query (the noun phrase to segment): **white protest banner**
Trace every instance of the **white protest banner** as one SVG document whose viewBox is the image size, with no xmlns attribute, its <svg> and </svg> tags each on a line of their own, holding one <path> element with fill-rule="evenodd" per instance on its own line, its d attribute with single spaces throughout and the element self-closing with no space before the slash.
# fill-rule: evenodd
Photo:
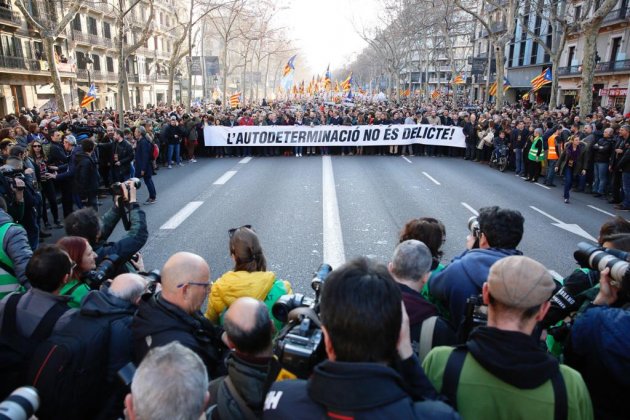
<svg viewBox="0 0 630 420">
<path fill-rule="evenodd" d="M 465 138 L 461 127 L 422 125 L 372 125 L 350 126 L 238 126 L 234 127 L 210 126 L 204 128 L 205 146 L 362 146 L 376 146 L 418 144 L 457 147 L 465 148 Z"/>
</svg>

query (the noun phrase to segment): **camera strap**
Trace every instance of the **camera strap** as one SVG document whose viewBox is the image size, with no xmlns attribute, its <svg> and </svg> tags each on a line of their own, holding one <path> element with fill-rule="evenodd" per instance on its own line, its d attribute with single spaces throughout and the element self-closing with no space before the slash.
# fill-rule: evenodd
<svg viewBox="0 0 630 420">
<path fill-rule="evenodd" d="M 229 394 L 233 397 L 239 408 L 245 420 L 257 420 L 259 417 L 255 415 L 255 414 L 247 404 L 241 396 L 228 375 L 225 377 L 224 382 L 228 390 Z M 224 405 L 222 404 L 218 403 L 218 408 Z"/>
<path fill-rule="evenodd" d="M 560 366 L 559 365 L 551 379 L 551 381 L 554 393 L 554 420 L 566 420 L 568 417 L 568 402 L 566 386 L 560 370 Z"/>
</svg>

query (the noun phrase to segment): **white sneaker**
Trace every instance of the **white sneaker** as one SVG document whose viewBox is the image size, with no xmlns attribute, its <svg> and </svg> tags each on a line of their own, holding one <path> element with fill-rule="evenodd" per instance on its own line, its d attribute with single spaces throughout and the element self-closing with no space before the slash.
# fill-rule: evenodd
<svg viewBox="0 0 630 420">
<path fill-rule="evenodd" d="M 177 165 L 179 166 L 183 166 L 185 165 L 181 162 Z"/>
<path fill-rule="evenodd" d="M 191 163 L 196 163 L 197 161 L 197 160 L 193 158 L 193 159 L 190 160 Z"/>
<path fill-rule="evenodd" d="M 172 165 L 168 165 L 168 169 L 172 169 Z"/>
</svg>

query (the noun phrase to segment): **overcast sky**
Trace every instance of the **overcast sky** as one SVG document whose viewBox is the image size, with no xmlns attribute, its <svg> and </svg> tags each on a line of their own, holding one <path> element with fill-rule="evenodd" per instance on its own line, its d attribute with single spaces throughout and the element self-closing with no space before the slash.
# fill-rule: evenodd
<svg viewBox="0 0 630 420">
<path fill-rule="evenodd" d="M 296 69 L 298 74 L 302 73 L 301 69 L 310 68 L 309 74 L 323 74 L 329 63 L 331 70 L 341 67 L 355 55 L 363 49 L 365 43 L 359 36 L 354 27 L 369 26 L 374 24 L 377 11 L 377 0 L 287 0 L 288 9 L 283 11 L 277 18 L 280 25 L 287 27 L 289 35 L 301 52 L 298 56 L 296 63 Z"/>
</svg>

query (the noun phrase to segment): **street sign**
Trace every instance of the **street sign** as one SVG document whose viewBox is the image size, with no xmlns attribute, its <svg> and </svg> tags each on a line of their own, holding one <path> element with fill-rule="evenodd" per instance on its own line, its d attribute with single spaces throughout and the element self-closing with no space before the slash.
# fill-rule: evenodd
<svg viewBox="0 0 630 420">
<path fill-rule="evenodd" d="M 192 60 L 190 68 L 190 74 L 194 76 L 200 76 L 204 73 L 202 73 L 201 56 L 192 56 Z"/>
</svg>

